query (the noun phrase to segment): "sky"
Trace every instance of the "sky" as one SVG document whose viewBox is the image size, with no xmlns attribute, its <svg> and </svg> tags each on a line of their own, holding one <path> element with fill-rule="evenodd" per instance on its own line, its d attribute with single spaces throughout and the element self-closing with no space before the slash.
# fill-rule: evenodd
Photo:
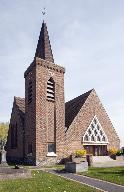
<svg viewBox="0 0 124 192">
<path fill-rule="evenodd" d="M 60 1 L 56 0 L 10 0 L 0 0 L 0 121 L 9 121 L 11 114 L 14 96 L 24 97 L 24 72 L 33 60 L 43 19 L 42 11 L 45 6 L 46 10 L 46 14 L 45 19 L 48 29 L 54 57 L 55 63 L 60 65 L 66 68 L 65 79 L 65 100 L 67 101 L 95 87 L 95 89 L 107 112 L 121 140 L 121 146 L 124 146 L 124 84 L 123 86 L 124 78 L 124 0 L 64 0 Z"/>
</svg>

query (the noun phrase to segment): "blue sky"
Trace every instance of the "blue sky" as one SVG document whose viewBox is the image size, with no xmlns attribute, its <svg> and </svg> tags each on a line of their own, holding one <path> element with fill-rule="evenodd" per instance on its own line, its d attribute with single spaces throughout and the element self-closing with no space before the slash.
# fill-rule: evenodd
<svg viewBox="0 0 124 192">
<path fill-rule="evenodd" d="M 32 61 L 34 56 L 38 38 L 43 18 L 42 13 L 42 9 L 45 5 L 47 11 L 46 20 L 48 28 L 55 61 L 56 63 L 65 67 L 66 68 L 65 81 L 65 97 L 66 101 L 71 99 L 95 87 L 95 89 L 103 104 L 115 128 L 121 139 L 121 145 L 124 145 L 124 91 L 123 87 L 124 77 L 124 11 L 124 1 L 122 0 L 72 0 L 64 0 L 60 1 L 56 0 L 10 0 L 0 0 L 0 121 L 8 121 L 10 118 L 14 94 L 16 96 L 24 97 L 24 72 Z"/>
</svg>

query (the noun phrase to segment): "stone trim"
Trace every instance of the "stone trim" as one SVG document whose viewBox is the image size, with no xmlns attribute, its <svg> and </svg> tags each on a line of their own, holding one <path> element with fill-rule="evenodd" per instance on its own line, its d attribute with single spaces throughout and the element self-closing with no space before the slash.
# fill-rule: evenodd
<svg viewBox="0 0 124 192">
<path fill-rule="evenodd" d="M 47 157 L 58 157 L 56 156 L 58 155 L 53 152 L 48 152 L 47 155 Z"/>
</svg>

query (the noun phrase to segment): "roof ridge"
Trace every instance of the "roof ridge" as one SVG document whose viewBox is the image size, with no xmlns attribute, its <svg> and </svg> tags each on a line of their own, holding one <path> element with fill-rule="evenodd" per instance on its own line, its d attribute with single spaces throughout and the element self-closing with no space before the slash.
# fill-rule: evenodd
<svg viewBox="0 0 124 192">
<path fill-rule="evenodd" d="M 74 98 L 66 102 L 67 103 L 68 103 L 74 100 L 75 99 L 76 99 L 84 95 L 89 93 L 90 94 L 94 89 L 94 88 L 90 90 Z"/>
</svg>

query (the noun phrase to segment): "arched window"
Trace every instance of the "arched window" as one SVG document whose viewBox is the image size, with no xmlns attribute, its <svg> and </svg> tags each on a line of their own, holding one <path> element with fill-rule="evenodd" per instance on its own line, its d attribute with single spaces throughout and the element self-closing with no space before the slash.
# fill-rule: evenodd
<svg viewBox="0 0 124 192">
<path fill-rule="evenodd" d="M 47 99 L 50 100 L 54 101 L 55 97 L 55 84 L 53 79 L 51 77 L 47 82 Z"/>
</svg>

